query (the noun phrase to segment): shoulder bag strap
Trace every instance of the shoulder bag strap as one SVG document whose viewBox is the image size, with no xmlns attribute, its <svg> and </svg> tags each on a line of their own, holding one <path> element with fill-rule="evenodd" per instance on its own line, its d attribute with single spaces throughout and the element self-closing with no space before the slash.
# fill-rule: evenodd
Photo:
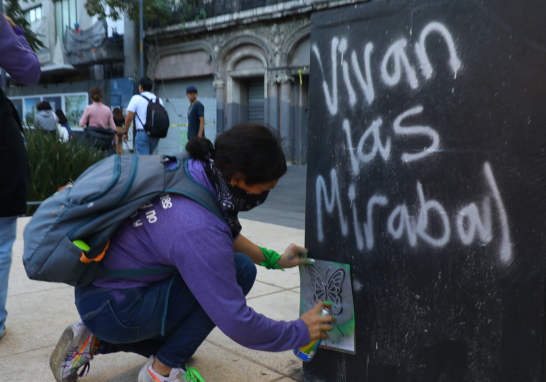
<svg viewBox="0 0 546 382">
<path fill-rule="evenodd" d="M 138 112 L 137 114 L 135 110 L 135 114 L 139 120 L 143 128 L 144 128 L 144 125 L 141 120 L 139 116 L 138 117 Z M 140 94 L 137 95 L 140 96 L 148 101 L 148 103 L 152 101 L 148 98 Z"/>
</svg>

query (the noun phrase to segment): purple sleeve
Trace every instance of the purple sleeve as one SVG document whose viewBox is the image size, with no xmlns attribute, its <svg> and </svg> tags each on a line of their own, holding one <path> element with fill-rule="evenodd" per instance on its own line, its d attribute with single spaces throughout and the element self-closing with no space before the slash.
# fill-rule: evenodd
<svg viewBox="0 0 546 382">
<path fill-rule="evenodd" d="M 30 47 L 21 28 L 17 27 L 13 29 L 4 16 L 0 16 L 0 52 L 9 52 L 9 54 L 0 55 L 0 66 L 16 81 L 25 85 L 34 85 L 39 82 L 41 74 L 40 64 L 38 59 Z"/>
<path fill-rule="evenodd" d="M 309 332 L 304 322 L 300 319 L 290 322 L 276 321 L 256 312 L 246 304 L 246 299 L 236 280 L 236 274 L 231 237 L 227 228 L 223 229 L 215 225 L 195 227 L 191 232 L 186 232 L 183 239 L 175 241 L 171 247 L 169 255 L 179 269 L 184 280 L 204 310 L 221 331 L 237 343 L 248 348 L 265 351 L 283 351 L 306 345 L 310 342 Z M 192 237 L 192 245 L 188 246 L 187 239 L 188 235 Z M 176 255 L 186 251 L 184 256 Z"/>
</svg>

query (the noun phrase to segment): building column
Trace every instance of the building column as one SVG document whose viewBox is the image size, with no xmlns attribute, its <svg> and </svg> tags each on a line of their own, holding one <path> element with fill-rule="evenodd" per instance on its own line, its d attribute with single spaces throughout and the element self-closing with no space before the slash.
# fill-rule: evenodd
<svg viewBox="0 0 546 382">
<path fill-rule="evenodd" d="M 277 81 L 281 83 L 280 122 L 280 131 L 284 153 L 287 161 L 293 161 L 293 152 L 292 121 L 291 109 L 292 109 L 291 95 L 292 91 L 292 83 L 294 82 L 294 78 L 286 74 L 282 74 L 277 77 Z"/>
<path fill-rule="evenodd" d="M 216 125 L 217 135 L 221 134 L 224 130 L 225 123 L 225 116 L 224 95 L 225 83 L 222 79 L 213 81 L 213 85 L 216 90 Z"/>
<path fill-rule="evenodd" d="M 127 13 L 124 13 L 124 58 L 125 56 L 124 65 L 124 76 L 129 77 L 138 78 L 140 64 L 139 51 L 139 45 L 138 29 Z M 138 92 L 138 85 L 136 89 Z"/>
<path fill-rule="evenodd" d="M 266 118 L 267 125 L 272 129 L 280 133 L 279 126 L 279 94 L 277 79 L 276 75 L 271 75 L 267 77 L 267 95 L 268 93 L 266 108 L 267 117 Z"/>
</svg>

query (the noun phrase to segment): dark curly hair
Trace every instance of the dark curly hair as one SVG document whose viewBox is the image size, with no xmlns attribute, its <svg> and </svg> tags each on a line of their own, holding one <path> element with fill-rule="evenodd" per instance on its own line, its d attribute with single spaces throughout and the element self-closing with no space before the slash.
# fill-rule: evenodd
<svg viewBox="0 0 546 382">
<path fill-rule="evenodd" d="M 227 181 L 231 180 L 236 173 L 240 172 L 244 174 L 245 183 L 249 185 L 264 183 L 278 179 L 286 173 L 287 169 L 286 161 L 279 138 L 275 135 L 273 131 L 265 126 L 255 123 L 247 123 L 237 125 L 217 136 L 214 147 L 210 140 L 200 137 L 192 137 L 186 145 L 186 150 L 192 158 L 205 161 L 210 157 L 215 160 L 215 165 Z"/>
</svg>

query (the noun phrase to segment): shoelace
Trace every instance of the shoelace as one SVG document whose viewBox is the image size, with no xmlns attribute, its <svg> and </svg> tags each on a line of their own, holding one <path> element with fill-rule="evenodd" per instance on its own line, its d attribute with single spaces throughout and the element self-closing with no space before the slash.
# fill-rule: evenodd
<svg viewBox="0 0 546 382">
<path fill-rule="evenodd" d="M 204 380 L 197 369 L 192 367 L 188 367 L 186 364 L 186 374 L 185 374 L 183 379 L 188 381 L 191 382 L 205 382 Z"/>
<path fill-rule="evenodd" d="M 90 364 L 88 361 L 84 366 L 81 372 L 79 373 L 79 377 L 83 377 L 84 374 L 87 370 L 87 375 L 88 373 L 90 368 Z"/>
</svg>

